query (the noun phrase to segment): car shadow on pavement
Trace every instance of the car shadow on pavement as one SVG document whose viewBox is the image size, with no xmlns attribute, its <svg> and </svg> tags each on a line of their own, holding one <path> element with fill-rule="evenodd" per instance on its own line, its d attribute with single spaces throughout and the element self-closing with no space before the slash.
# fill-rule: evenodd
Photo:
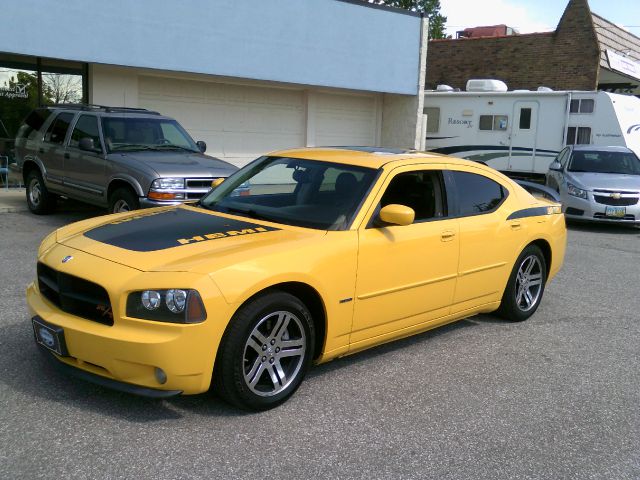
<svg viewBox="0 0 640 480">
<path fill-rule="evenodd" d="M 184 416 L 181 410 L 191 413 L 221 416 L 238 416 L 247 414 L 226 404 L 209 393 L 193 396 L 177 397 L 170 399 L 150 399 L 108 389 L 64 374 L 56 368 L 35 343 L 29 321 L 4 326 L 2 352 L 0 356 L 1 368 L 0 383 L 7 396 L 27 397 L 33 398 L 35 402 L 55 402 L 63 404 L 67 407 L 78 408 L 136 423 L 145 423 L 179 419 Z"/>
<path fill-rule="evenodd" d="M 567 220 L 567 228 L 572 231 L 579 231 L 593 233 L 609 234 L 632 235 L 640 235 L 640 227 L 628 224 L 621 225 L 619 224 L 613 224 L 589 222 L 584 222 Z"/>
</svg>

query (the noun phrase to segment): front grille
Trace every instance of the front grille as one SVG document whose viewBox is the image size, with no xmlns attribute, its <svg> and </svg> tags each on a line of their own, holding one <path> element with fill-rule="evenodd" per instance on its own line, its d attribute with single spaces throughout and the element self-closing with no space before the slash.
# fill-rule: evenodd
<svg viewBox="0 0 640 480">
<path fill-rule="evenodd" d="M 187 189 L 195 188 L 202 189 L 211 189 L 211 184 L 214 179 L 212 178 L 205 178 L 203 179 L 185 179 Z"/>
<path fill-rule="evenodd" d="M 630 206 L 638 204 L 638 197 L 626 197 L 614 198 L 610 196 L 594 195 L 594 200 L 598 203 L 606 205 L 615 206 Z"/>
<path fill-rule="evenodd" d="M 80 317 L 110 326 L 113 325 L 113 316 L 110 301 L 107 291 L 101 286 L 83 279 L 57 271 L 39 262 L 37 266 L 38 286 L 42 295 L 65 312 Z"/>
<path fill-rule="evenodd" d="M 630 214 L 623 215 L 625 216 L 623 217 L 615 217 L 607 216 L 603 213 L 595 213 L 594 215 L 594 219 L 602 219 L 618 221 L 635 221 L 635 216 Z"/>
</svg>

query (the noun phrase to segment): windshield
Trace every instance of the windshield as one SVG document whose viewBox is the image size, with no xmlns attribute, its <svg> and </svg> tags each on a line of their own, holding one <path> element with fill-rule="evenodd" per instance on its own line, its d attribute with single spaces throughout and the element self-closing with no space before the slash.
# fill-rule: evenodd
<svg viewBox="0 0 640 480">
<path fill-rule="evenodd" d="M 186 132 L 175 120 L 160 118 L 116 117 L 102 117 L 103 134 L 108 152 L 140 150 L 183 150 L 195 152 L 199 152 L 197 145 Z"/>
<path fill-rule="evenodd" d="M 328 162 L 280 157 L 263 157 L 241 169 L 201 200 L 201 205 L 207 209 L 291 225 L 326 230 L 339 230 L 347 228 L 376 176 L 377 170 L 367 168 Z"/>
<path fill-rule="evenodd" d="M 596 151 L 574 151 L 568 170 L 574 172 L 608 173 L 615 174 L 640 175 L 640 160 L 632 152 Z"/>
</svg>

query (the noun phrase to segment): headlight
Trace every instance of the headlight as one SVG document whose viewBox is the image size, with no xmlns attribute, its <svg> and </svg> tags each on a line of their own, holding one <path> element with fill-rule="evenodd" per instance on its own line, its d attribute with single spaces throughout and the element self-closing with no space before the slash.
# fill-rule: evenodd
<svg viewBox="0 0 640 480">
<path fill-rule="evenodd" d="M 587 191 L 579 188 L 574 185 L 570 183 L 567 183 L 567 191 L 569 195 L 584 199 L 587 199 Z"/>
<path fill-rule="evenodd" d="M 165 190 L 184 189 L 184 178 L 160 178 L 154 180 L 151 185 L 151 189 L 156 190 Z"/>
<path fill-rule="evenodd" d="M 197 291 L 185 289 L 168 289 L 166 290 L 149 290 L 132 292 L 127 299 L 126 313 L 128 317 L 172 323 L 200 323 L 206 319 L 206 312 L 200 296 Z"/>
</svg>

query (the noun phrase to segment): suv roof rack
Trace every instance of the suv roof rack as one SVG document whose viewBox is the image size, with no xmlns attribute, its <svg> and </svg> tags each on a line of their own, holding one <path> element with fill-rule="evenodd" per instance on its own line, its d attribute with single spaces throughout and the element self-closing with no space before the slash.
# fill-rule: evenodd
<svg viewBox="0 0 640 480">
<path fill-rule="evenodd" d="M 108 113 L 142 113 L 156 115 L 160 115 L 160 113 L 156 111 L 152 111 L 144 108 L 122 107 L 116 107 L 92 104 L 76 103 L 64 103 L 60 104 L 49 105 L 48 108 L 60 108 L 87 111 L 100 111 Z"/>
</svg>

